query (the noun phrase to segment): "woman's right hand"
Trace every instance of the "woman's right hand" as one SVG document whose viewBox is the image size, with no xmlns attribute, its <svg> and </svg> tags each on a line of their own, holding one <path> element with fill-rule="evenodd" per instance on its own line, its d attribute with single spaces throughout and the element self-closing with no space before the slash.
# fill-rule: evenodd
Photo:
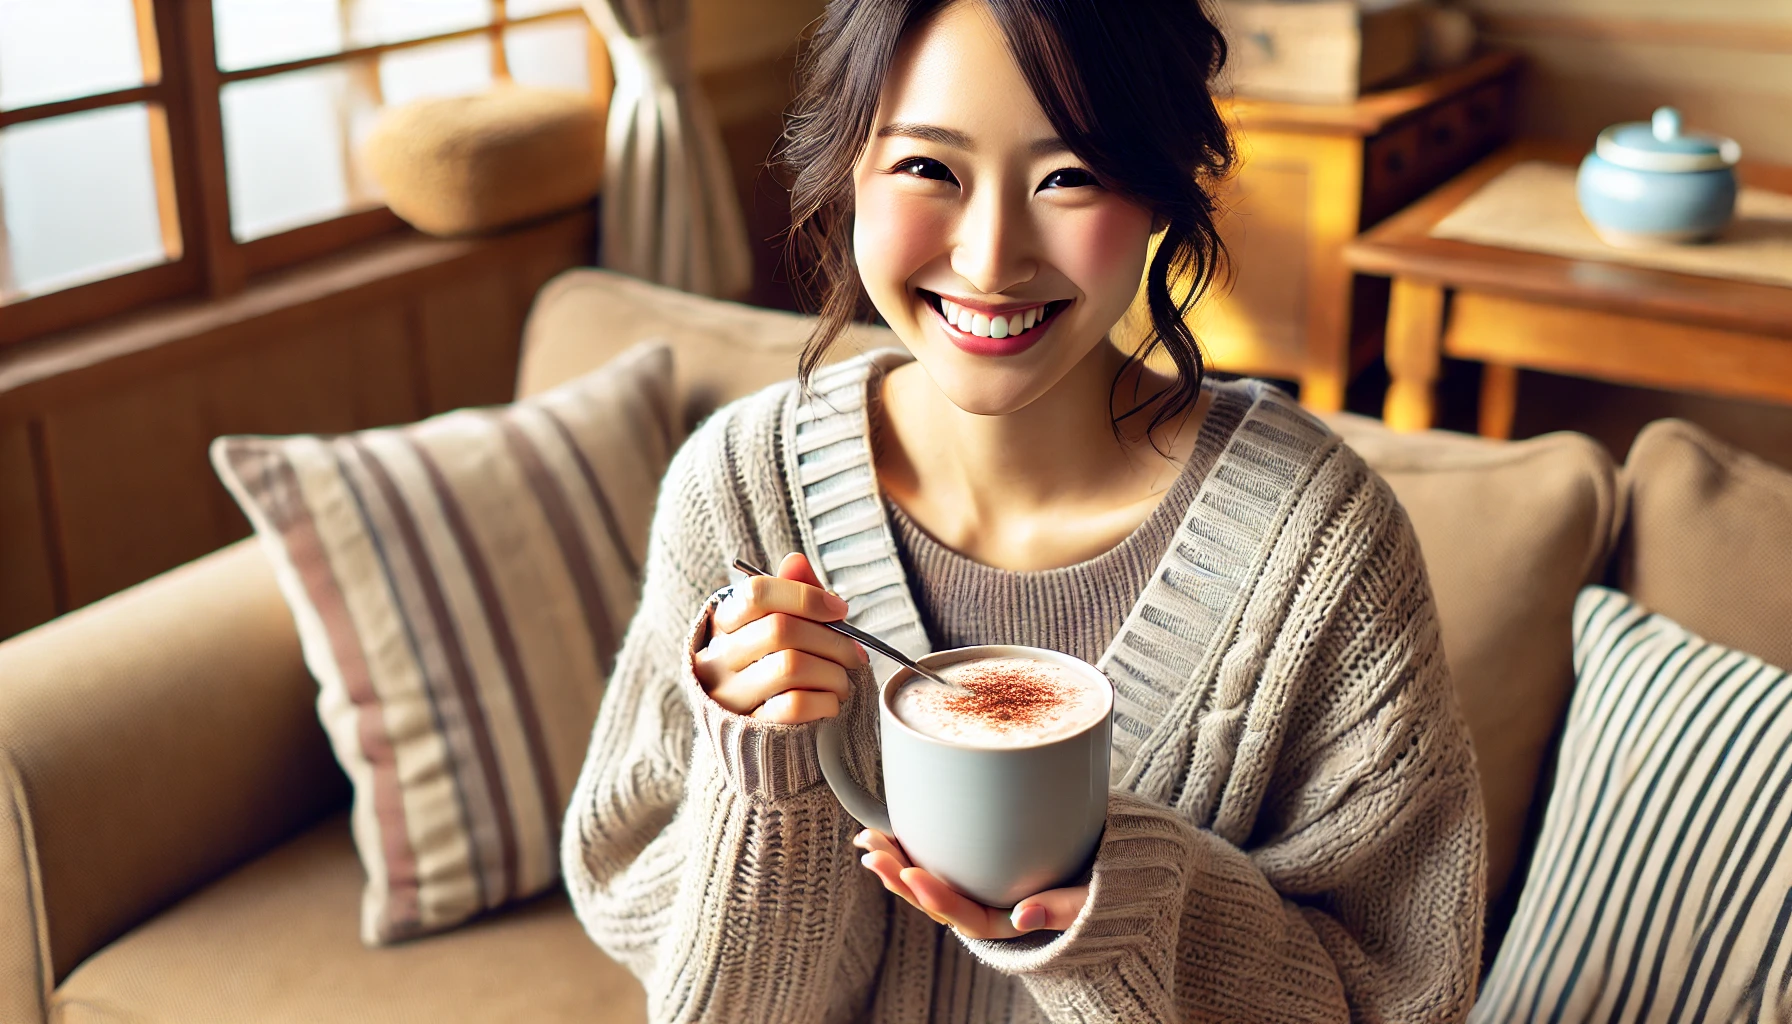
<svg viewBox="0 0 1792 1024">
<path fill-rule="evenodd" d="M 713 701 L 733 713 L 784 724 L 796 724 L 835 716 L 851 692 L 847 671 L 869 664 L 865 650 L 850 638 L 825 627 L 823 623 L 845 619 L 847 602 L 823 589 L 805 555 L 795 552 L 784 556 L 775 576 L 746 577 L 714 608 L 709 641 L 692 659 L 697 679 Z"/>
</svg>

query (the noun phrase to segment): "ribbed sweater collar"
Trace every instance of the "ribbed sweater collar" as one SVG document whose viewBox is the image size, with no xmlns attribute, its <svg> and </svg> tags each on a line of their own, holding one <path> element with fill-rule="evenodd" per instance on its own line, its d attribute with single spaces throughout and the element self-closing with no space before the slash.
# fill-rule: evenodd
<svg viewBox="0 0 1792 1024">
<path fill-rule="evenodd" d="M 896 545 L 927 634 L 936 647 L 947 648 L 986 643 L 1017 644 L 1061 651 L 1094 663 L 1102 656 L 1163 557 L 1191 501 L 1251 403 L 1243 388 L 1208 380 L 1203 389 L 1213 397 L 1189 457 L 1153 511 L 1117 545 L 1090 558 L 1065 567 L 1036 571 L 1010 571 L 983 564 L 939 542 L 893 501 L 884 498 Z"/>
</svg>

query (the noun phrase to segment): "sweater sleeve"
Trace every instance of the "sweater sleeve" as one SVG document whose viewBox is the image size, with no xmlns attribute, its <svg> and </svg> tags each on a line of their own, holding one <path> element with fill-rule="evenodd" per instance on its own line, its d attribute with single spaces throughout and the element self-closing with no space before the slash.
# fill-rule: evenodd
<svg viewBox="0 0 1792 1024">
<path fill-rule="evenodd" d="M 814 753 L 813 726 L 784 726 L 733 715 L 712 702 L 693 677 L 691 653 L 706 637 L 709 615 L 727 581 L 722 537 L 727 519 L 714 481 L 725 465 L 720 428 L 697 434 L 668 471 L 652 527 L 642 598 L 618 656 L 563 827 L 561 864 L 575 913 L 593 941 L 642 980 L 655 1021 L 814 1022 L 852 1019 L 870 999 L 889 905 L 863 878 L 848 840 L 854 827 L 823 783 Z"/>
<path fill-rule="evenodd" d="M 1485 869 L 1483 809 L 1469 741 L 1444 666 L 1432 597 L 1405 513 L 1396 509 L 1359 575 L 1348 584 L 1318 635 L 1283 712 L 1281 749 L 1248 840 L 1238 845 L 1160 805 L 1118 790 L 1111 796 L 1109 822 L 1094 863 L 1088 902 L 1069 930 L 1001 942 L 970 941 L 973 952 L 999 970 L 1020 975 L 1048 1018 L 1055 1021 L 1461 1021 L 1472 1003 L 1479 964 Z"/>
</svg>

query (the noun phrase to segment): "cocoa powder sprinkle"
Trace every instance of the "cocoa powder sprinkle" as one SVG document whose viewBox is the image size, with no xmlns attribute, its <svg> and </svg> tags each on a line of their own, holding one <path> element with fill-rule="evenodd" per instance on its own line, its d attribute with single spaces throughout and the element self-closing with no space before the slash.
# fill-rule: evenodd
<svg viewBox="0 0 1792 1024">
<path fill-rule="evenodd" d="M 979 719 L 994 727 L 1003 729 L 1031 727 L 1039 724 L 1066 702 L 1066 693 L 1060 685 L 1024 668 L 1005 665 L 970 665 L 954 679 L 966 692 L 946 696 L 942 702 L 947 711 Z"/>
</svg>

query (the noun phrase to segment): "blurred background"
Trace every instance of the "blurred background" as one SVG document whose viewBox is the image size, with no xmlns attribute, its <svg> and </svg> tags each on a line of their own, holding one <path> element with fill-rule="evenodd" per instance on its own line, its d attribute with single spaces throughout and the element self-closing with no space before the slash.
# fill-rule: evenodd
<svg viewBox="0 0 1792 1024">
<path fill-rule="evenodd" d="M 598 263 L 607 195 L 481 231 L 428 233 L 408 224 L 363 153 L 388 110 L 519 86 L 577 92 L 602 116 L 616 87 L 611 48 L 584 7 L 559 0 L 0 0 L 0 636 L 10 635 L 246 535 L 247 528 L 205 463 L 205 442 L 220 433 L 352 430 L 510 397 L 524 318 L 539 286 L 568 267 Z M 1217 8 L 1234 35 L 1235 70 L 1221 83 L 1247 159 L 1228 196 L 1235 290 L 1199 315 L 1216 369 L 1281 379 L 1311 404 L 1381 415 L 1387 399 L 1390 277 L 1345 262 L 1352 237 L 1398 217 L 1515 139 L 1573 159 L 1606 127 L 1672 103 L 1695 128 L 1740 140 L 1747 163 L 1792 166 L 1792 5 L 1780 0 L 1470 0 L 1421 6 L 1452 13 L 1449 22 L 1410 21 L 1391 65 L 1370 81 L 1371 22 L 1401 2 L 1347 4 L 1340 27 L 1304 28 L 1307 4 L 1229 0 Z M 799 36 L 821 12 L 821 0 L 693 0 L 684 12 L 668 67 L 694 91 L 717 138 L 751 252 L 750 285 L 706 289 L 761 306 L 795 308 L 779 240 L 788 212 L 778 176 L 765 167 L 790 96 Z M 1505 437 L 1572 428 L 1594 435 L 1620 460 L 1639 427 L 1656 417 L 1683 416 L 1769 460 L 1792 467 L 1792 408 L 1754 391 L 1636 386 L 1622 374 L 1558 374 L 1515 364 L 1509 381 L 1445 353 L 1436 372 L 1433 423 L 1485 433 L 1489 386 L 1512 392 Z M 1343 89 L 1281 79 L 1300 38 L 1355 47 Z M 493 186 L 527 192 L 527 179 Z"/>
</svg>

